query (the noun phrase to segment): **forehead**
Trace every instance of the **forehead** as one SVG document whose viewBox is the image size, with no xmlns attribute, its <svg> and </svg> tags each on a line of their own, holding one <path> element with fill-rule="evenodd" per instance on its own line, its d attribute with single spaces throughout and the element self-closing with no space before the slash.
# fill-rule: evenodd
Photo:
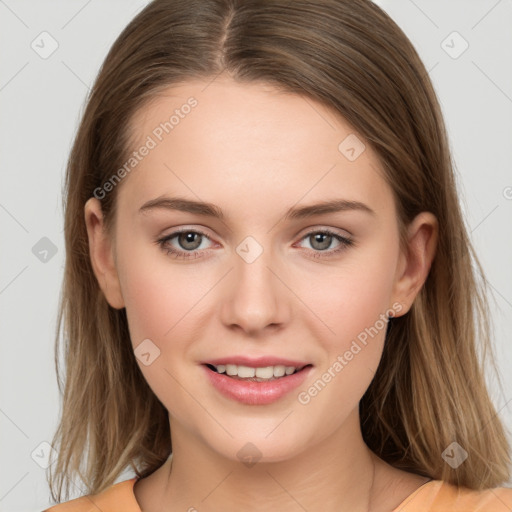
<svg viewBox="0 0 512 512">
<path fill-rule="evenodd" d="M 177 193 L 191 197 L 229 205 L 236 203 L 261 209 L 263 199 L 269 209 L 273 201 L 284 207 L 299 201 L 341 197 L 373 203 L 376 209 L 384 208 L 391 199 L 391 193 L 383 179 L 378 159 L 372 149 L 343 118 L 327 107 L 307 97 L 282 91 L 268 84 L 258 83 L 243 84 L 219 77 L 212 82 L 193 81 L 170 87 L 154 98 L 135 114 L 130 125 L 133 143 L 130 151 L 139 151 L 144 145 L 151 148 L 138 161 L 123 187 L 124 203 L 139 205 L 159 195 Z"/>
</svg>

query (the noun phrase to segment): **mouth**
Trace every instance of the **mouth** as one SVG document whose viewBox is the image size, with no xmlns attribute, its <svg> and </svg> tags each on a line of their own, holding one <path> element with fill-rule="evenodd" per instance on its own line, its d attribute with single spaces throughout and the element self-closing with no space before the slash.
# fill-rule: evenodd
<svg viewBox="0 0 512 512">
<path fill-rule="evenodd" d="M 313 368 L 312 364 L 301 364 L 297 366 L 290 366 L 282 365 L 251 367 L 242 365 L 202 363 L 207 379 L 216 390 L 226 397 L 240 403 L 253 406 L 258 405 L 267 405 L 277 401 L 288 395 L 295 389 L 304 383 Z"/>
</svg>

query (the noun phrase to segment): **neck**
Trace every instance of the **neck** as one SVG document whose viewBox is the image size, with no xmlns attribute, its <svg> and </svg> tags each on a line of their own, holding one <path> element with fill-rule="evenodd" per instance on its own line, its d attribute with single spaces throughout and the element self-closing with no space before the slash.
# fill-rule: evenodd
<svg viewBox="0 0 512 512">
<path fill-rule="evenodd" d="M 171 421 L 173 456 L 157 471 L 161 472 L 159 497 L 160 509 L 169 512 L 177 510 L 226 511 L 244 510 L 248 512 L 265 510 L 271 507 L 286 512 L 302 508 L 309 511 L 338 512 L 369 511 L 375 475 L 375 456 L 364 443 L 360 432 L 358 411 L 354 411 L 341 428 L 329 437 L 283 461 L 264 462 L 264 458 L 253 465 L 223 457 L 180 425 Z"/>
</svg>

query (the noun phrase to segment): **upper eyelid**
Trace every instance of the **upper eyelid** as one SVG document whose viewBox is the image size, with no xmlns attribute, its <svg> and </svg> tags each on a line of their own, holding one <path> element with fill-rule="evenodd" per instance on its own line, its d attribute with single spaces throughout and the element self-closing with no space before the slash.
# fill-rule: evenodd
<svg viewBox="0 0 512 512">
<path fill-rule="evenodd" d="M 323 225 L 319 225 L 315 226 L 301 229 L 295 236 L 299 236 L 300 233 L 303 232 L 303 236 L 313 232 L 322 231 L 330 231 L 343 236 L 345 235 L 339 231 L 345 232 L 348 237 L 353 235 L 346 229 L 334 227 Z M 197 232 L 206 236 L 210 238 L 214 238 L 207 233 L 208 228 L 198 227 L 179 227 L 181 228 L 176 228 L 167 235 L 162 236 L 165 237 L 170 236 L 178 233 L 187 232 Z"/>
</svg>

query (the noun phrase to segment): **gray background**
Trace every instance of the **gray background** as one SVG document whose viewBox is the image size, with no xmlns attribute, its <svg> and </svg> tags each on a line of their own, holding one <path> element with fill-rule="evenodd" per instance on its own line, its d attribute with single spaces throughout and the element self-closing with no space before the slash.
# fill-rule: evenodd
<svg viewBox="0 0 512 512">
<path fill-rule="evenodd" d="M 60 194 L 66 161 L 87 92 L 112 42 L 136 13 L 146 4 L 146 0 L 104 1 L 94 0 L 30 1 L 0 0 L 0 43 L 3 50 L 0 71 L 0 152 L 1 156 L 0 221 L 1 236 L 0 267 L 1 348 L 0 369 L 0 511 L 39 511 L 51 504 L 43 466 L 49 455 L 49 443 L 57 424 L 60 407 L 53 362 L 53 343 L 58 300 L 64 262 L 63 227 Z M 511 373 L 512 285 L 512 0 L 477 0 L 383 0 L 378 2 L 406 32 L 424 61 L 440 99 L 447 124 L 461 191 L 461 201 L 472 237 L 494 296 L 495 345 L 504 385 L 504 395 L 489 375 L 490 389 L 500 417 L 512 431 L 512 377 Z M 52 55 L 42 58 L 39 53 L 51 50 L 53 44 L 59 45 Z M 118 481 L 134 476 L 128 471 Z M 466 40 L 469 46 L 460 56 Z"/>
</svg>

